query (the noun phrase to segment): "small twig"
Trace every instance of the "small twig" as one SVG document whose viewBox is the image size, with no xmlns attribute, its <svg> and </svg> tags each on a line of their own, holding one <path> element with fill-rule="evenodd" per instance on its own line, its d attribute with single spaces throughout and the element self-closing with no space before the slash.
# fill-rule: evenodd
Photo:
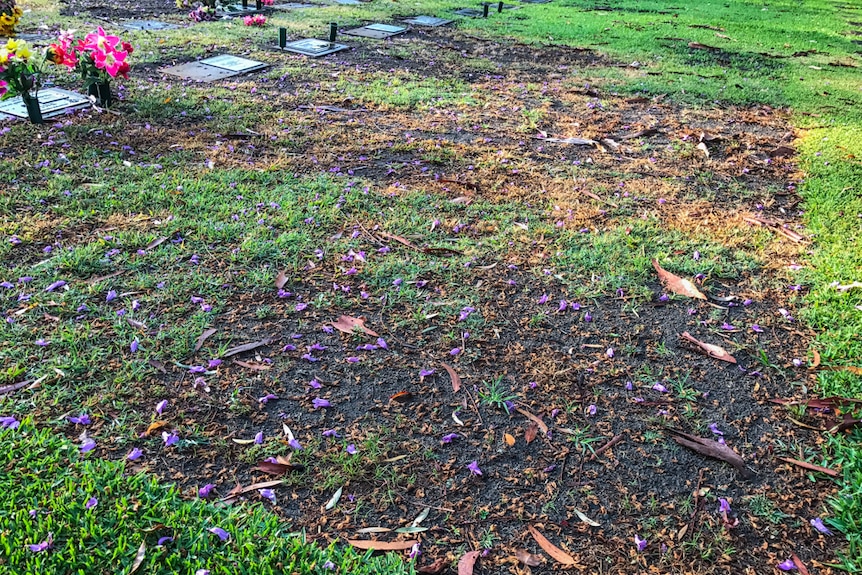
<svg viewBox="0 0 862 575">
<path fill-rule="evenodd" d="M 479 410 L 478 405 L 476 401 L 473 397 L 469 390 L 465 389 L 465 391 L 467 395 L 470 399 L 473 405 L 475 411 L 479 419 L 480 423 L 480 424 L 484 426 L 484 422 Z"/>
<path fill-rule="evenodd" d="M 616 435 L 601 447 L 600 447 L 590 456 L 589 461 L 593 461 L 594 460 L 615 445 L 623 441 L 623 435 Z"/>
</svg>

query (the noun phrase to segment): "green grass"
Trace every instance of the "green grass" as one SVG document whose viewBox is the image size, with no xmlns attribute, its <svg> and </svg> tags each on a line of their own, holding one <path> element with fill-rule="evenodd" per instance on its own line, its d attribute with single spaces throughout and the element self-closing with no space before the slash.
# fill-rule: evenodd
<svg viewBox="0 0 862 575">
<path fill-rule="evenodd" d="M 32 166 L 57 157 L 53 150 L 35 147 L 26 160 L 4 157 L 0 185 L 16 192 L 0 195 L 0 233 L 39 247 L 53 240 L 38 223 L 51 219 L 57 226 L 105 227 L 108 216 L 142 217 L 142 225 L 57 240 L 60 250 L 16 260 L 21 250 L 0 241 L 8 278 L 34 275 L 31 304 L 65 320 L 50 333 L 51 347 L 41 351 L 32 343 L 49 329 L 22 321 L 5 327 L 0 385 L 47 375 L 44 406 L 57 411 L 130 401 L 124 386 L 153 374 L 142 358 L 128 358 L 128 344 L 138 335 L 147 358 L 167 360 L 188 356 L 197 335 L 211 323 L 212 313 L 179 305 L 198 295 L 223 312 L 223 284 L 234 281 L 249 291 L 269 287 L 276 269 L 299 273 L 320 246 L 338 253 L 353 247 L 349 233 L 331 242 L 332 233 L 371 221 L 396 234 L 434 239 L 426 224 L 435 218 L 496 222 L 500 231 L 477 240 L 463 235 L 451 246 L 465 253 L 450 266 L 422 256 L 376 261 L 368 267 L 367 282 L 376 295 L 389 294 L 386 310 L 405 312 L 393 320 L 397 326 L 425 328 L 422 295 L 408 281 L 419 276 L 457 287 L 434 312 L 453 313 L 474 301 L 463 264 L 475 258 L 502 259 L 521 236 L 511 231 L 514 222 L 533 217 L 531 240 L 542 236 L 554 248 L 550 263 L 566 272 L 574 293 L 590 297 L 619 288 L 639 292 L 650 277 L 649 259 L 657 257 L 678 274 L 707 271 L 713 279 L 730 279 L 756 270 L 762 263 L 755 255 L 768 233 L 754 233 L 745 250 L 728 248 L 708 238 L 665 229 L 656 217 L 639 218 L 638 206 L 623 205 L 614 215 L 633 224 L 586 232 L 555 228 L 551 207 L 477 201 L 465 208 L 415 190 L 392 198 L 364 194 L 360 185 L 345 191 L 343 177 L 297 178 L 282 170 L 205 169 L 199 152 L 173 150 L 156 158 L 140 151 L 135 158 L 91 134 L 101 126 L 97 118 L 67 127 L 68 161 L 78 169 L 59 175 Z M 862 162 L 862 84 L 857 66 L 859 48 L 846 33 L 848 18 L 826 0 L 718 3 L 609 0 L 607 12 L 588 0 L 559 0 L 484 19 L 462 19 L 457 26 L 467 34 L 511 38 L 521 42 L 592 48 L 627 66 L 569 70 L 571 87 L 591 83 L 608 93 L 670 94 L 675 101 L 693 107 L 737 105 L 787 107 L 799 131 L 804 219 L 816 242 L 796 280 L 810 287 L 800 319 L 819 332 L 815 344 L 827 366 L 857 365 L 862 353 L 862 290 L 840 293 L 831 284 L 862 281 Z M 142 540 L 149 542 L 142 573 L 247 572 L 317 572 L 327 558 L 351 572 L 408 572 L 410 567 L 390 558 L 368 563 L 347 549 L 307 545 L 260 505 L 224 510 L 190 500 L 142 475 L 124 475 L 123 464 L 79 456 L 74 446 L 28 423 L 20 432 L 0 432 L 4 454 L 1 540 L 9 573 L 100 572 L 109 564 L 128 569 Z M 201 57 L 209 46 L 239 47 L 251 57 L 278 59 L 278 66 L 264 75 L 270 80 L 301 73 L 319 88 L 306 93 L 304 104 L 332 93 L 399 111 L 427 110 L 436 106 L 473 108 L 486 103 L 462 81 L 426 79 L 404 72 L 333 78 L 330 70 L 266 51 L 278 26 L 288 26 L 292 35 L 324 35 L 325 23 L 336 18 L 343 27 L 373 16 L 381 21 L 407 10 L 401 3 L 376 1 L 368 6 L 279 13 L 262 32 L 222 21 L 195 26 L 192 43 L 187 29 L 128 35 L 141 45 L 135 57 L 142 64 Z M 259 107 L 240 81 L 240 89 L 165 87 L 137 88 L 130 99 L 140 124 L 183 118 L 212 133 L 233 133 L 273 122 L 282 110 L 276 105 Z M 843 470 L 828 522 L 846 535 L 842 569 L 862 572 L 862 456 L 859 431 L 824 442 L 825 462 Z M 141 320 L 157 309 L 166 328 L 144 337 L 114 313 L 104 294 L 120 281 L 126 291 L 144 292 Z M 850 371 L 821 371 L 816 393 L 862 397 L 862 378 Z M 314 124 L 310 122 L 276 138 L 280 152 L 299 150 Z M 118 442 L 132 442 L 132 427 L 146 422 L 133 412 L 118 419 Z M 33 556 L 22 547 L 40 540 L 54 532 L 55 552 Z M 28 25 L 69 23 L 53 9 L 35 11 Z M 414 11 L 435 14 L 461 5 L 457 2 L 430 0 Z M 224 546 L 204 530 L 215 522 L 236 535 Z M 544 120 L 538 109 L 519 112 L 526 134 Z M 350 298 L 328 294 L 314 305 L 351 309 Z M 137 256 L 134 251 L 163 235 L 182 239 Z M 428 161 L 446 165 L 457 160 L 449 149 L 428 151 Z M 43 287 L 60 278 L 70 282 L 69 291 L 44 294 Z M 121 369 L 106 374 L 102 367 L 112 356 L 129 359 Z M 85 279 L 124 270 L 123 278 L 88 285 Z M 5 138 L 20 140 L 31 136 L 27 125 L 17 124 Z M 176 537 L 175 543 L 156 551 L 154 541 L 163 531 Z M 6 401 L 1 407 L 20 414 L 30 408 L 23 402 Z M 85 513 L 82 502 L 94 494 L 101 500 L 97 509 Z M 464 65 L 493 73 L 496 63 L 485 60 Z M 80 322 L 70 321 L 83 303 L 93 311 Z M 386 291 L 397 277 L 408 280 L 396 295 Z M 685 254 L 699 248 L 705 258 L 697 266 Z M 339 480 L 361 472 L 332 460 L 343 467 Z M 689 41 L 716 47 L 721 51 L 690 49 Z M 400 151 L 421 149 L 418 143 L 403 142 Z M 503 388 L 488 397 L 504 399 Z M 31 520 L 28 509 L 44 510 Z"/>
<path fill-rule="evenodd" d="M 370 574 L 374 573 L 413 574 L 413 566 L 392 554 L 374 557 L 341 545 L 309 544 L 306 534 L 294 531 L 261 503 L 243 503 L 223 508 L 204 501 L 185 499 L 176 489 L 162 484 L 143 473 L 132 473 L 123 461 L 110 461 L 79 453 L 78 447 L 47 428 L 36 428 L 26 419 L 17 431 L 0 430 L 0 440 L 3 444 L 0 511 L 3 526 L 0 535 L 0 574 L 31 575 L 46 573 L 129 573 L 142 544 L 146 544 L 145 558 L 136 573 L 193 575 L 203 569 L 215 574 L 277 574 L 284 573 L 319 574 L 333 572 L 325 565 L 330 561 L 338 573 Z M 52 536 L 53 549 L 33 553 L 27 546 L 45 541 Z M 207 529 L 218 527 L 231 535 L 225 543 Z M 84 505 L 93 497 L 99 502 L 89 510 Z M 159 547 L 157 542 L 164 537 L 174 538 Z M 287 496 L 286 490 L 276 488 L 277 496 Z"/>
</svg>

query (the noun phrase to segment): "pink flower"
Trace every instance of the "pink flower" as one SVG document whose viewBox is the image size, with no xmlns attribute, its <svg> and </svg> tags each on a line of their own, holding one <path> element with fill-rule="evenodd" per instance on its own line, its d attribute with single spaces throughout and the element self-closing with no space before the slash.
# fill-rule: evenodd
<svg viewBox="0 0 862 575">
<path fill-rule="evenodd" d="M 127 56 L 127 52 L 121 51 L 103 51 L 95 50 L 92 54 L 95 67 L 105 71 L 109 76 L 114 77 L 118 76 L 119 71 Z"/>
</svg>

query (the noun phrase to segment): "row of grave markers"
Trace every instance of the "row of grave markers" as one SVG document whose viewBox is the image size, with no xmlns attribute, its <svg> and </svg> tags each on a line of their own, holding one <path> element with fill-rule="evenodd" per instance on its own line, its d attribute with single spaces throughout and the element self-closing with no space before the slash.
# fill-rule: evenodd
<svg viewBox="0 0 862 575">
<path fill-rule="evenodd" d="M 228 54 L 225 54 L 162 69 L 164 73 L 185 79 L 203 82 L 210 82 L 263 69 L 269 66 L 265 63 Z M 337 24 L 330 22 L 329 41 L 310 38 L 287 42 L 287 28 L 280 28 L 276 48 L 311 57 L 319 57 L 349 49 L 348 45 L 336 43 Z M 46 88 L 39 91 L 39 99 L 43 117 L 47 119 L 88 107 L 92 104 L 89 98 L 77 93 L 57 88 Z M 409 27 L 378 23 L 374 23 L 344 31 L 346 35 L 379 39 L 385 39 L 409 31 Z M 29 117 L 22 99 L 15 98 L 0 102 L 0 116 L 5 115 L 21 118 Z M 129 30 L 163 30 L 177 27 L 172 24 L 157 21 L 132 20 L 119 24 Z M 431 16 L 421 15 L 404 19 L 404 23 L 426 27 L 437 27 L 451 24 L 453 20 Z M 485 2 L 480 10 L 465 8 L 453 12 L 463 16 L 488 17 L 492 3 Z M 275 8 L 308 8 L 316 5 L 311 4 L 289 3 L 270 7 Z M 496 5 L 497 12 L 518 7 L 500 1 Z M 524 3 L 538 4 L 547 3 L 552 0 L 519 0 Z M 255 10 L 248 6 L 248 0 L 243 0 L 243 10 Z M 341 3 L 358 2 L 358 0 L 335 0 Z M 257 10 L 262 6 L 260 0 L 255 0 Z"/>
</svg>

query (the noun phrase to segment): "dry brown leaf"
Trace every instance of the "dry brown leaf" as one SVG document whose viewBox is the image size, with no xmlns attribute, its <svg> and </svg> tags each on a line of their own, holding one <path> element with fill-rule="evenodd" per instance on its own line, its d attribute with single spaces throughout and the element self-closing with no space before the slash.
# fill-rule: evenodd
<svg viewBox="0 0 862 575">
<path fill-rule="evenodd" d="M 699 291 L 691 281 L 682 278 L 662 268 L 656 259 L 652 259 L 652 264 L 663 284 L 671 291 L 676 294 L 697 299 L 707 300 L 707 298 L 703 293 Z"/>
<path fill-rule="evenodd" d="M 534 422 L 529 425 L 525 431 L 525 440 L 528 445 L 536 438 L 538 431 L 538 425 Z"/>
<path fill-rule="evenodd" d="M 275 280 L 275 285 L 278 290 L 282 289 L 287 283 L 288 279 L 284 270 L 278 272 L 278 274 Z"/>
<path fill-rule="evenodd" d="M 536 555 L 532 554 L 525 549 L 515 549 L 515 556 L 519 562 L 527 566 L 534 567 L 541 565 L 542 561 L 541 556 Z"/>
<path fill-rule="evenodd" d="M 474 565 L 481 552 L 479 551 L 471 551 L 466 553 L 459 559 L 458 566 L 458 575 L 473 575 Z"/>
<path fill-rule="evenodd" d="M 152 241 L 145 246 L 144 250 L 147 251 L 154 249 L 163 243 L 168 240 L 168 237 L 162 236 Z"/>
<path fill-rule="evenodd" d="M 260 489 L 271 488 L 283 484 L 285 480 L 272 480 L 270 481 L 255 483 L 245 487 L 238 485 L 227 494 L 223 501 L 235 498 L 236 496 Z"/>
<path fill-rule="evenodd" d="M 447 566 L 448 562 L 445 558 L 439 558 L 432 563 L 432 564 L 416 568 L 416 572 L 428 575 L 435 575 L 441 572 Z"/>
<path fill-rule="evenodd" d="M 736 359 L 722 348 L 716 345 L 702 342 L 696 339 L 687 332 L 684 332 L 679 336 L 695 345 L 709 356 L 722 361 L 735 364 L 737 363 Z"/>
<path fill-rule="evenodd" d="M 504 440 L 506 444 L 510 447 L 514 446 L 516 441 L 514 437 L 510 434 L 505 432 L 504 436 Z"/>
<path fill-rule="evenodd" d="M 539 532 L 536 528 L 531 525 L 528 525 L 529 532 L 542 549 L 558 562 L 565 565 L 573 565 L 577 562 L 571 556 L 553 544 Z"/>
<path fill-rule="evenodd" d="M 273 463 L 269 461 L 260 461 L 257 465 L 255 469 L 264 473 L 276 476 L 280 476 L 292 471 L 301 471 L 304 466 L 281 462 L 277 463 Z"/>
<path fill-rule="evenodd" d="M 516 408 L 516 412 L 520 413 L 538 425 L 543 434 L 547 435 L 548 431 L 548 427 L 542 420 L 542 419 L 526 410 L 522 408 Z"/>
<path fill-rule="evenodd" d="M 251 351 L 258 348 L 270 345 L 274 340 L 268 337 L 258 341 L 236 346 L 225 351 L 221 356 L 223 358 L 227 358 L 244 352 Z"/>
<path fill-rule="evenodd" d="M 835 470 L 792 458 L 780 457 L 778 459 L 783 461 L 811 471 L 823 473 L 831 477 L 837 477 L 840 473 Z"/>
<path fill-rule="evenodd" d="M 403 541 L 387 542 L 371 540 L 364 540 L 348 539 L 348 543 L 356 548 L 364 550 L 387 551 L 392 551 L 411 549 L 412 547 L 419 542 L 414 540 L 408 541 Z"/>
<path fill-rule="evenodd" d="M 461 384 L 461 378 L 454 369 L 449 365 L 445 363 L 442 363 L 443 367 L 448 373 L 452 382 L 453 390 L 456 394 L 460 390 Z"/>
<path fill-rule="evenodd" d="M 169 422 L 162 420 L 157 420 L 149 425 L 143 435 L 147 437 L 163 429 L 170 426 Z"/>
<path fill-rule="evenodd" d="M 365 326 L 365 319 L 361 317 L 357 318 L 345 315 L 341 315 L 337 321 L 331 323 L 332 326 L 342 332 L 348 334 L 353 334 L 357 331 L 360 331 L 370 336 L 379 337 L 379 334 L 370 329 Z"/>
<path fill-rule="evenodd" d="M 413 394 L 408 391 L 401 391 L 391 396 L 389 400 L 390 403 L 394 402 L 397 403 L 406 403 L 413 399 Z"/>
<path fill-rule="evenodd" d="M 795 565 L 799 571 L 800 575 L 810 575 L 810 572 L 795 552 L 791 552 L 791 556 L 793 561 Z"/>
<path fill-rule="evenodd" d="M 142 541 L 142 542 L 136 554 L 136 556 L 128 575 L 131 575 L 136 572 L 143 562 L 145 558 L 147 546 L 146 545 L 146 541 Z"/>
<path fill-rule="evenodd" d="M 753 474 L 746 468 L 743 460 L 733 449 L 724 443 L 720 443 L 714 440 L 695 436 L 679 431 L 671 429 L 670 431 L 674 434 L 673 439 L 679 444 L 705 456 L 711 457 L 725 462 L 733 466 L 744 478 L 748 478 Z"/>
<path fill-rule="evenodd" d="M 199 351 L 206 340 L 218 331 L 214 328 L 209 328 L 202 333 L 196 341 L 195 345 L 193 349 L 195 353 Z"/>
<path fill-rule="evenodd" d="M 813 360 L 811 366 L 810 364 L 809 369 L 814 369 L 818 367 L 820 365 L 821 361 L 821 357 L 819 353 L 816 349 L 812 349 Z"/>
<path fill-rule="evenodd" d="M 255 363 L 253 362 L 247 362 L 239 360 L 234 360 L 233 363 L 240 366 L 251 370 L 258 371 L 263 371 L 271 369 L 271 365 Z"/>
</svg>

